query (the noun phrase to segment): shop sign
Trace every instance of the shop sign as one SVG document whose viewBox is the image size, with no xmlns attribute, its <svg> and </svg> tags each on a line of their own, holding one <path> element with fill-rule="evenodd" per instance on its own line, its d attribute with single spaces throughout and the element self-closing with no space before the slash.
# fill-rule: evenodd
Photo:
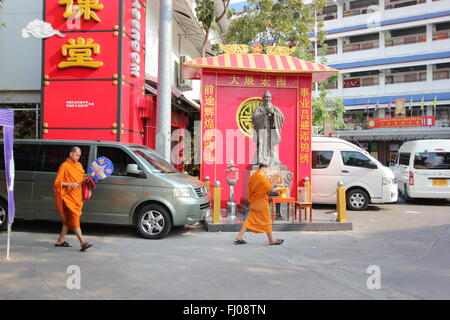
<svg viewBox="0 0 450 320">
<path fill-rule="evenodd" d="M 384 128 L 407 127 L 418 127 L 435 126 L 435 116 L 420 116 L 418 117 L 408 117 L 386 118 L 373 118 L 367 120 L 367 129 L 380 128 Z"/>
</svg>

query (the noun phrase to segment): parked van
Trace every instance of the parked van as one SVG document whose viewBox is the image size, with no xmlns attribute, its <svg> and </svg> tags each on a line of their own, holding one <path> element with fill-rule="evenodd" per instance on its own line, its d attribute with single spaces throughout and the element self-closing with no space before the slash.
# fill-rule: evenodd
<svg viewBox="0 0 450 320">
<path fill-rule="evenodd" d="M 405 142 L 399 149 L 396 163 L 394 169 L 394 173 L 397 179 L 399 191 L 407 201 L 413 198 L 443 198 L 441 199 L 450 198 L 450 139 L 421 140 Z"/>
<path fill-rule="evenodd" d="M 365 210 L 370 203 L 391 203 L 397 201 L 398 194 L 396 181 L 392 171 L 388 168 L 384 166 L 367 152 L 353 144 L 344 140 L 330 137 L 312 137 L 312 199 L 313 203 L 336 204 L 336 190 L 338 181 L 342 181 L 346 189 L 346 195 L 347 207 L 351 210 Z"/>
<path fill-rule="evenodd" d="M 170 232 L 173 226 L 181 226 L 201 221 L 209 214 L 210 200 L 201 181 L 178 171 L 154 151 L 142 145 L 124 144 L 112 142 L 45 140 L 14 140 L 15 175 L 15 202 L 17 218 L 62 221 L 55 207 L 53 189 L 53 183 L 59 166 L 68 156 L 72 146 L 79 146 L 82 152 L 80 161 L 86 172 L 91 162 L 98 157 L 105 156 L 114 163 L 114 171 L 110 177 L 98 183 L 90 200 L 84 202 L 81 222 L 129 225 L 135 225 L 139 234 L 144 238 L 155 239 L 162 238 Z M 4 161 L 0 161 L 0 227 L 6 227 L 7 193 L 5 180 Z M 0 156 L 3 160 L 3 141 L 0 145 Z"/>
</svg>

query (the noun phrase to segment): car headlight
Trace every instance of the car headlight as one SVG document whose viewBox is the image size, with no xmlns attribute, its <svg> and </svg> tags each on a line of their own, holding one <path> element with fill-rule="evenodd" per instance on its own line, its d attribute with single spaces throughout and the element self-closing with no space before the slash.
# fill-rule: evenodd
<svg viewBox="0 0 450 320">
<path fill-rule="evenodd" d="M 382 180 L 382 184 L 385 185 L 395 185 L 397 183 L 396 178 L 383 177 Z"/>
<path fill-rule="evenodd" d="M 173 196 L 176 197 L 194 197 L 194 194 L 192 189 L 188 188 L 177 188 L 173 189 Z"/>
</svg>

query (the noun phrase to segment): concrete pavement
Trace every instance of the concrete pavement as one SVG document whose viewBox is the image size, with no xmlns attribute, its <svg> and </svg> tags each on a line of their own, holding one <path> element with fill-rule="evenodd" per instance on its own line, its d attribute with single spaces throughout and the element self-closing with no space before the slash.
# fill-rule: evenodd
<svg viewBox="0 0 450 320">
<path fill-rule="evenodd" d="M 95 245 L 86 252 L 79 252 L 79 245 L 73 235 L 67 238 L 74 248 L 53 248 L 60 226 L 56 223 L 16 221 L 13 228 L 11 262 L 0 262 L 0 299 L 258 299 L 450 299 L 450 230 L 450 202 L 430 202 L 409 204 L 401 203 L 372 206 L 365 212 L 348 212 L 348 219 L 354 223 L 354 231 L 322 232 L 275 232 L 274 236 L 285 239 L 283 246 L 268 246 L 266 236 L 262 234 L 246 234 L 248 245 L 233 245 L 234 233 L 206 233 L 202 226 L 189 226 L 175 229 L 166 239 L 154 241 L 138 238 L 132 227 L 89 225 L 81 226 L 88 240 Z M 67 281 L 73 274 L 67 272 L 69 266 L 79 266 L 81 274 L 81 290 L 67 288 Z M 372 274 L 366 272 L 369 266 L 379 266 L 381 289 L 368 289 L 367 280 Z M 0 257 L 6 253 L 6 233 L 0 233 Z M 314 206 L 316 211 L 332 215 L 334 206 Z"/>
</svg>

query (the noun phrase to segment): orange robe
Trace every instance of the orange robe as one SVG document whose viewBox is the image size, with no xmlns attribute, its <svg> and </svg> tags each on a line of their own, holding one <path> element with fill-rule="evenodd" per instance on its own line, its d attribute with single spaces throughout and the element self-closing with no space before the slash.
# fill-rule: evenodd
<svg viewBox="0 0 450 320">
<path fill-rule="evenodd" d="M 61 215 L 63 219 L 63 224 L 70 229 L 75 229 L 80 228 L 80 219 L 82 212 L 83 201 L 82 194 L 82 188 L 81 184 L 85 176 L 85 172 L 81 164 L 68 159 L 60 165 L 54 184 L 55 205 L 58 211 Z M 62 182 L 71 183 L 81 183 L 76 189 L 66 186 L 62 186 Z"/>
<path fill-rule="evenodd" d="M 243 224 L 249 230 L 256 233 L 272 233 L 272 223 L 270 213 L 268 193 L 272 188 L 272 186 L 265 176 L 261 169 L 259 170 L 250 177 L 249 184 L 249 192 L 250 210 L 246 219 Z"/>
</svg>

